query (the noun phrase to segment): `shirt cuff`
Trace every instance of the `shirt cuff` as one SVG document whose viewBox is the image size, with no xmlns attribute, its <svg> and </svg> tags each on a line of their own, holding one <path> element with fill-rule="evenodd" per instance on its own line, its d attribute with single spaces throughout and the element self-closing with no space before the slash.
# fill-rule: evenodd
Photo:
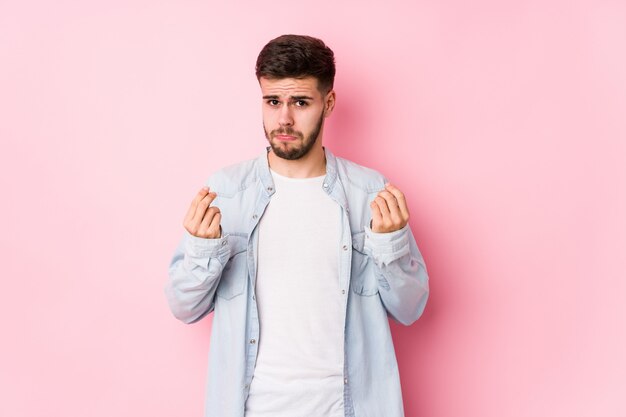
<svg viewBox="0 0 626 417">
<path fill-rule="evenodd" d="M 382 233 L 373 232 L 369 226 L 365 226 L 365 236 L 364 251 L 370 255 L 378 266 L 384 266 L 407 254 L 410 250 L 409 243 L 409 227 L 408 223 L 404 227 L 394 232 Z"/>
<path fill-rule="evenodd" d="M 228 260 L 230 253 L 230 247 L 228 243 L 228 239 L 229 235 L 224 235 L 219 238 L 203 238 L 191 235 L 190 233 L 186 231 L 185 253 L 190 258 L 196 260 L 198 265 L 206 266 L 208 258 L 217 258 L 223 266 Z"/>
</svg>

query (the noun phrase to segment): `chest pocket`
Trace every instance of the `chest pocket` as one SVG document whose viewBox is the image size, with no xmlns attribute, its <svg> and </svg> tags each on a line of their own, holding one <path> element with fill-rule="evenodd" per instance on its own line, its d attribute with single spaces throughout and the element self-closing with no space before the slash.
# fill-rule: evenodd
<svg viewBox="0 0 626 417">
<path fill-rule="evenodd" d="M 354 293 L 363 296 L 372 296 L 378 293 L 378 288 L 373 261 L 365 254 L 364 249 L 365 232 L 358 232 L 352 235 L 352 253 L 351 276 L 351 288 Z"/>
<path fill-rule="evenodd" d="M 227 263 L 224 267 L 216 292 L 217 296 L 224 299 L 231 299 L 243 293 L 248 278 L 247 257 L 247 235 L 239 234 L 230 234 L 228 237 L 228 243 L 231 249 L 230 257 Z"/>
</svg>

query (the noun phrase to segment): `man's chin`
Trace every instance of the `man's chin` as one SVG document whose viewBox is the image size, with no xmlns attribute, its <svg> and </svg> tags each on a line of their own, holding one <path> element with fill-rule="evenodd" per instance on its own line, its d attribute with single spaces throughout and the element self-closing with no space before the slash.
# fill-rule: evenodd
<svg viewBox="0 0 626 417">
<path fill-rule="evenodd" d="M 293 149 L 289 150 L 277 149 L 276 147 L 272 146 L 273 151 L 275 155 L 282 159 L 289 160 L 296 160 L 301 158 L 307 153 L 303 153 L 300 149 Z"/>
<path fill-rule="evenodd" d="M 272 149 L 274 154 L 282 159 L 291 160 L 296 160 L 301 158 L 308 153 L 309 149 L 305 149 L 301 146 L 292 146 L 288 143 L 277 143 L 271 142 L 270 145 Z"/>
</svg>

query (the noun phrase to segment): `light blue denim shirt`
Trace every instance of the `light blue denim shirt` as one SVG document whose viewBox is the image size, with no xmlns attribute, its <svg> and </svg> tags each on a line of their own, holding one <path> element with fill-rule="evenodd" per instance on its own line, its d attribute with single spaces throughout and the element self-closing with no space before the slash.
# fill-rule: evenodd
<svg viewBox="0 0 626 417">
<path fill-rule="evenodd" d="M 370 230 L 371 210 L 369 204 L 384 187 L 386 179 L 378 172 L 333 155 L 326 147 L 326 174 L 323 184 L 324 191 L 342 208 L 340 256 L 340 287 L 344 296 L 345 316 L 336 318 L 344 323 L 344 399 L 345 417 L 403 417 L 403 407 L 398 368 L 391 336 L 388 317 L 408 326 L 421 316 L 428 298 L 428 278 L 424 262 L 409 226 L 390 233 L 375 233 Z M 242 417 L 256 363 L 260 326 L 255 290 L 258 244 L 258 223 L 274 193 L 274 185 L 269 168 L 266 149 L 259 157 L 220 170 L 211 176 L 205 184 L 218 194 L 213 204 L 219 207 L 222 214 L 222 237 L 215 239 L 199 238 L 185 232 L 169 266 L 169 277 L 165 289 L 170 308 L 176 318 L 186 323 L 193 323 L 213 312 L 205 411 L 205 417 Z"/>
</svg>

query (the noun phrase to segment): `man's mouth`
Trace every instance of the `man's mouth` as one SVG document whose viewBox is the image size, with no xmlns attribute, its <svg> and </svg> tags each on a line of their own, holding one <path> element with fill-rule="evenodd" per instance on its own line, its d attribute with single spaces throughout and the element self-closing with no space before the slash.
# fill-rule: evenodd
<svg viewBox="0 0 626 417">
<path fill-rule="evenodd" d="M 275 138 L 281 141 L 293 141 L 297 139 L 297 137 L 296 136 L 286 135 L 276 135 Z"/>
</svg>

